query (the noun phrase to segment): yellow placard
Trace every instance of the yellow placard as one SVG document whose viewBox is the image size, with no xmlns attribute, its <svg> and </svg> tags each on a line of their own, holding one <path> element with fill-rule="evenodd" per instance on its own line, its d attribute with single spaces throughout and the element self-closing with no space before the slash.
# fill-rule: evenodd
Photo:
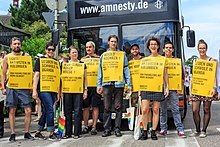
<svg viewBox="0 0 220 147">
<path fill-rule="evenodd" d="M 84 70 L 85 66 L 84 63 L 72 62 L 68 63 L 63 63 L 62 70 L 62 92 L 65 93 L 83 93 L 84 89 L 83 87 L 84 79 Z"/>
<path fill-rule="evenodd" d="M 123 80 L 123 75 L 124 59 L 124 52 L 110 51 L 103 53 L 102 58 L 102 64 L 103 78 L 103 82 L 120 81 L 122 82 Z"/>
<path fill-rule="evenodd" d="M 173 58 L 167 58 L 167 62 L 166 66 L 168 69 L 168 76 L 169 86 L 169 90 L 182 90 L 182 66 L 181 59 Z"/>
<path fill-rule="evenodd" d="M 216 63 L 215 61 L 197 60 L 196 61 L 193 67 L 192 86 L 192 94 L 196 95 L 203 96 L 211 97 L 211 93 L 213 89 L 216 72 Z"/>
<path fill-rule="evenodd" d="M 8 82 L 7 86 L 10 88 L 17 89 L 32 89 L 32 78 L 33 71 L 32 64 L 32 60 L 30 56 L 8 56 L 8 70 L 9 68 L 8 79 L 9 79 Z"/>
<path fill-rule="evenodd" d="M 139 80 L 140 82 L 139 75 L 139 69 L 141 60 L 131 60 L 130 62 L 129 60 L 128 66 L 130 70 L 131 79 L 132 87 L 132 91 L 135 92 L 139 91 L 140 84 Z"/>
<path fill-rule="evenodd" d="M 165 57 L 146 57 L 142 59 L 140 65 L 140 76 L 139 74 L 140 80 L 140 90 L 143 91 L 160 92 L 162 92 L 163 86 L 163 81 L 164 69 L 166 60 Z"/>
<path fill-rule="evenodd" d="M 87 86 L 90 87 L 96 87 L 97 83 L 98 70 L 100 62 L 100 59 L 98 58 L 84 58 L 86 59 L 82 59 L 80 60 L 86 64 L 87 76 Z"/>
<path fill-rule="evenodd" d="M 47 58 L 40 58 L 40 91 L 43 92 L 57 92 L 57 94 L 59 89 L 60 83 L 60 67 L 59 62 L 53 59 Z"/>
</svg>

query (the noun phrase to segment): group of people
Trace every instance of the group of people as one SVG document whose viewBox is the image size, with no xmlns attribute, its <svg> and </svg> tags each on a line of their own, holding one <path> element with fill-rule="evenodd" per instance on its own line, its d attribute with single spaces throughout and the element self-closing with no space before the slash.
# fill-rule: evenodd
<svg viewBox="0 0 220 147">
<path fill-rule="evenodd" d="M 64 139 L 72 137 L 76 139 L 79 138 L 82 133 L 84 134 L 89 132 L 89 125 L 88 121 L 91 107 L 93 108 L 92 115 L 92 124 L 91 135 L 96 135 L 97 133 L 96 125 L 98 120 L 99 112 L 99 106 L 101 103 L 101 97 L 104 96 L 104 106 L 103 123 L 104 131 L 101 137 L 106 137 L 111 135 L 111 131 L 114 131 L 115 136 L 118 137 L 122 136 L 121 128 L 123 97 L 125 82 L 127 86 L 126 89 L 128 93 L 132 93 L 132 87 L 130 71 L 128 67 L 129 62 L 124 52 L 117 49 L 118 37 L 115 35 L 110 35 L 108 39 L 108 47 L 107 52 L 118 52 L 123 53 L 123 62 L 119 62 L 122 64 L 122 69 L 119 73 L 123 78 L 120 80 L 105 80 L 105 61 L 106 57 L 104 55 L 98 56 L 95 53 L 95 43 L 91 41 L 86 42 L 86 49 L 87 55 L 80 60 L 78 58 L 78 49 L 73 46 L 70 46 L 68 51 L 69 59 L 61 63 L 61 69 L 70 63 L 73 67 L 76 66 L 83 65 L 82 67 L 83 73 L 79 79 L 83 79 L 82 88 L 80 92 L 62 92 L 62 87 L 64 83 L 61 82 L 58 92 L 50 91 L 41 91 L 41 86 L 42 82 L 41 75 L 42 67 L 41 60 L 46 59 L 57 60 L 53 58 L 56 47 L 54 43 L 50 42 L 47 43 L 45 49 L 46 54 L 40 58 L 37 59 L 34 68 L 32 96 L 36 101 L 42 105 L 42 113 L 38 123 L 37 131 L 34 138 L 29 132 L 31 121 L 31 102 L 30 97 L 31 93 L 31 89 L 18 89 L 8 88 L 7 84 L 8 80 L 7 75 L 9 68 L 8 58 L 11 56 L 29 56 L 28 54 L 21 51 L 21 42 L 19 38 L 15 37 L 11 38 L 10 46 L 13 52 L 4 57 L 2 64 L 2 76 L 1 80 L 2 86 L 2 94 L 6 94 L 6 107 L 9 108 L 9 119 L 11 134 L 9 141 L 16 141 L 15 128 L 15 116 L 16 108 L 18 104 L 25 110 L 25 128 L 24 139 L 31 139 L 37 138 L 42 139 L 46 139 L 46 137 L 41 133 L 46 125 L 50 140 L 58 140 L 60 139 L 59 135 L 55 133 L 54 118 L 54 104 L 58 102 L 62 97 L 64 108 L 64 114 L 66 118 L 65 123 L 65 134 L 62 138 Z M 164 56 L 159 55 L 160 45 L 161 45 L 159 39 L 152 37 L 147 42 L 147 47 L 150 53 L 149 57 L 140 56 L 140 49 L 138 44 L 131 45 L 130 49 L 132 56 L 131 60 L 144 60 L 150 58 L 152 58 L 164 60 L 163 73 L 162 92 L 146 91 L 133 92 L 131 96 L 132 105 L 137 108 L 138 97 L 141 97 L 142 115 L 143 130 L 139 140 L 144 140 L 148 139 L 148 135 L 149 127 L 148 123 L 150 118 L 152 122 L 151 137 L 152 141 L 158 139 L 156 131 L 159 122 L 160 124 L 160 135 L 167 135 L 167 104 L 170 103 L 175 125 L 179 136 L 185 138 L 184 127 L 181 118 L 178 104 L 179 100 L 178 95 L 181 94 L 181 90 L 170 90 L 168 73 L 167 58 L 173 58 L 174 46 L 170 41 L 164 43 L 163 48 Z M 193 119 L 197 130 L 189 136 L 195 136 L 206 137 L 206 132 L 211 116 L 210 109 L 212 100 L 216 99 L 215 95 L 216 95 L 218 85 L 215 78 L 211 97 L 207 97 L 196 95 L 192 95 L 191 99 L 192 103 Z M 92 58 L 99 58 L 99 64 L 97 74 L 97 86 L 88 86 L 87 67 L 85 60 Z M 199 60 L 217 61 L 206 54 L 208 46 L 204 40 L 200 40 L 198 44 Z M 204 122 L 202 130 L 200 128 L 201 117 L 199 112 L 201 103 L 203 101 L 204 111 Z M 114 129 L 111 124 L 112 105 L 116 114 Z M 182 74 L 182 85 L 184 82 L 184 74 Z M 82 119 L 84 121 L 84 125 L 82 129 Z M 74 118 L 74 132 L 73 129 L 73 116 Z M 152 118 L 149 116 L 152 110 Z M 150 106 L 152 103 L 152 109 Z M 3 133 L 0 136 L 2 137 Z"/>
</svg>

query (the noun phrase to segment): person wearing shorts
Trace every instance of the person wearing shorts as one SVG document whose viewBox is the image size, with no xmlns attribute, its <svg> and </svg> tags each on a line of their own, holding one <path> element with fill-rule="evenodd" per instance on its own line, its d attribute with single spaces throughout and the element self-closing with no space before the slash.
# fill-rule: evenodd
<svg viewBox="0 0 220 147">
<path fill-rule="evenodd" d="M 2 94 L 6 95 L 6 107 L 9 108 L 9 121 L 11 133 L 11 135 L 9 139 L 9 141 L 16 141 L 15 136 L 16 138 L 15 131 L 15 116 L 17 105 L 19 104 L 21 108 L 24 108 L 25 112 L 25 123 L 24 138 L 27 139 L 33 139 L 33 138 L 29 132 L 29 130 L 31 122 L 31 107 L 30 90 L 26 89 L 18 89 L 8 88 L 5 83 L 7 80 L 6 75 L 8 71 L 8 56 L 29 56 L 28 54 L 21 52 L 21 42 L 19 38 L 15 37 L 13 37 L 10 42 L 10 46 L 12 50 L 12 53 L 9 54 L 4 57 L 2 65 L 2 77 L 1 81 L 2 85 Z"/>
<path fill-rule="evenodd" d="M 89 129 L 88 129 L 89 127 L 88 122 L 90 110 L 90 105 L 93 108 L 92 115 L 93 122 L 92 123 L 91 135 L 96 135 L 97 133 L 96 125 L 98 120 L 99 112 L 99 106 L 101 103 L 101 95 L 96 92 L 96 87 L 92 87 L 88 85 L 88 93 L 87 98 L 83 100 L 83 115 L 84 127 L 82 131 L 83 135 L 84 134 L 88 133 Z M 82 60 L 86 60 L 88 58 L 98 58 L 100 57 L 95 54 L 95 43 L 91 41 L 88 41 L 86 44 L 86 50 L 87 54 L 86 56 L 82 58 Z"/>
</svg>

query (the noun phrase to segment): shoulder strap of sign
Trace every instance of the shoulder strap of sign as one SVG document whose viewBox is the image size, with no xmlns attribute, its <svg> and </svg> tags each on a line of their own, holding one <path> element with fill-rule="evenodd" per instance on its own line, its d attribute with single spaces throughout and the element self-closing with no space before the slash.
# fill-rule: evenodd
<svg viewBox="0 0 220 147">
<path fill-rule="evenodd" d="M 26 55 L 25 54 L 25 52 L 22 52 L 22 56 Z"/>
<path fill-rule="evenodd" d="M 208 61 L 211 61 L 212 57 L 210 57 Z"/>
</svg>

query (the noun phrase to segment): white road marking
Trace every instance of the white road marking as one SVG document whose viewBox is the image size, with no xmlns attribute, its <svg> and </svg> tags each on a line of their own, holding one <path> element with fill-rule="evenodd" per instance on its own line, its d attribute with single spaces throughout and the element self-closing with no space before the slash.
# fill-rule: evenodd
<svg viewBox="0 0 220 147">
<path fill-rule="evenodd" d="M 165 140 L 166 140 L 165 143 L 165 147 L 200 147 L 200 146 L 197 141 L 195 137 L 189 137 L 188 133 L 189 134 L 193 132 L 192 131 L 191 129 L 186 129 L 188 130 L 185 130 L 186 135 L 187 133 L 187 138 L 182 138 L 177 135 L 177 131 L 168 131 L 168 135 L 166 135 Z"/>
<path fill-rule="evenodd" d="M 219 132 L 220 132 L 220 128 L 216 128 Z"/>
</svg>

